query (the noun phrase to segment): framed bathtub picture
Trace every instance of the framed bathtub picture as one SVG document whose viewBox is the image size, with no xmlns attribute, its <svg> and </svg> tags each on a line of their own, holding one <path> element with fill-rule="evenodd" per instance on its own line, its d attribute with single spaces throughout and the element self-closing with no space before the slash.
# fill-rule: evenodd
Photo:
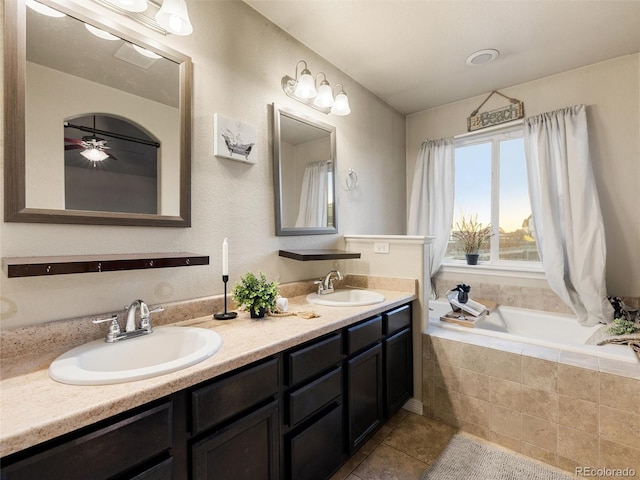
<svg viewBox="0 0 640 480">
<path fill-rule="evenodd" d="M 252 164 L 256 164 L 256 131 L 255 127 L 217 113 L 214 116 L 214 155 L 220 157 Z"/>
</svg>

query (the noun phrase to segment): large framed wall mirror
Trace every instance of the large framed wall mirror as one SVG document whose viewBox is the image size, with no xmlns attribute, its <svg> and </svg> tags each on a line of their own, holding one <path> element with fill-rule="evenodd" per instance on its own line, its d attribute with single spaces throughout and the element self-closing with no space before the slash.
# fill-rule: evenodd
<svg viewBox="0 0 640 480">
<path fill-rule="evenodd" d="M 5 187 L 5 222 L 22 222 L 189 227 L 190 223 L 192 65 L 190 58 L 122 26 L 108 17 L 100 17 L 65 0 L 39 0 L 41 4 L 53 9 L 58 15 L 50 16 L 26 7 L 25 0 L 13 0 L 4 3 Z"/>
<path fill-rule="evenodd" d="M 337 212 L 335 198 L 336 146 L 336 131 L 334 126 L 307 117 L 274 103 L 273 107 L 274 123 L 274 171 L 276 226 L 276 235 L 282 236 L 290 235 L 337 234 Z"/>
</svg>

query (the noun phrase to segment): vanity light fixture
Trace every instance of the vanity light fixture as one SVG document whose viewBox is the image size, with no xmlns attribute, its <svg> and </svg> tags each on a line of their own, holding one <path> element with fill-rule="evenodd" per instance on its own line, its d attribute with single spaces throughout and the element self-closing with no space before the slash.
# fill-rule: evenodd
<svg viewBox="0 0 640 480">
<path fill-rule="evenodd" d="M 145 11 L 148 7 L 147 0 L 106 0 L 107 2 L 112 4 L 127 11 L 132 12 L 141 12 Z"/>
<path fill-rule="evenodd" d="M 328 108 L 332 107 L 334 103 L 333 93 L 330 85 L 326 78 L 326 75 L 322 72 L 316 75 L 316 84 L 317 82 L 318 76 L 322 75 L 324 78 L 321 83 L 317 90 L 317 95 L 314 100 L 314 104 L 319 107 Z"/>
<path fill-rule="evenodd" d="M 193 28 L 189 18 L 187 7 L 185 0 L 163 0 L 162 6 L 155 16 L 156 21 L 165 29 L 169 32 L 174 34 L 184 36 L 189 35 L 193 32 Z"/>
<path fill-rule="evenodd" d="M 48 16 L 57 18 L 61 18 L 67 16 L 65 14 L 45 5 L 34 0 L 26 0 L 26 5 L 33 10 L 41 14 Z"/>
<path fill-rule="evenodd" d="M 92 0 L 95 2 L 135 21 L 146 27 L 156 31 L 164 35 L 170 33 L 178 35 L 191 35 L 193 28 L 189 18 L 187 6 L 185 0 L 135 0 Z"/>
<path fill-rule="evenodd" d="M 295 86 L 294 93 L 297 97 L 307 99 L 314 98 L 317 94 L 313 77 L 308 69 L 306 62 L 301 60 L 296 66 L 296 82 Z M 301 73 L 298 78 L 297 72 L 299 64 L 304 64 L 304 68 Z"/>
<path fill-rule="evenodd" d="M 335 97 L 334 104 L 331 109 L 332 114 L 342 116 L 349 115 L 351 112 L 347 95 L 344 91 L 342 84 L 338 83 L 336 87 L 340 86 L 340 90 Z"/>
<path fill-rule="evenodd" d="M 322 72 L 317 74 L 315 81 L 305 61 L 301 60 L 296 65 L 296 78 L 286 75 L 282 78 L 281 83 L 284 92 L 290 97 L 326 114 L 331 113 L 338 115 L 348 115 L 351 111 L 349 105 L 348 98 L 342 87 L 342 84 L 336 84 L 341 87 L 334 99 L 334 93 L 327 79 L 326 75 Z M 318 79 L 322 74 L 323 79 L 318 86 Z M 299 66 L 303 67 L 298 75 Z"/>
</svg>

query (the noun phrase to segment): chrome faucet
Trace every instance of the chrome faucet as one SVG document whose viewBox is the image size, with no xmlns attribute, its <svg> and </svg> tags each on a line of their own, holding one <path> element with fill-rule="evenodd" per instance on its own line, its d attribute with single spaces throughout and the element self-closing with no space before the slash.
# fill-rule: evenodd
<svg viewBox="0 0 640 480">
<path fill-rule="evenodd" d="M 342 280 L 343 276 L 341 272 L 337 270 L 332 270 L 326 275 L 324 279 L 320 279 L 313 282 L 318 285 L 317 295 L 321 295 L 326 294 L 334 292 L 333 279 Z"/>
<path fill-rule="evenodd" d="M 97 324 L 107 322 L 111 322 L 105 341 L 111 343 L 152 333 L 152 329 L 150 319 L 150 314 L 165 310 L 160 306 L 150 310 L 144 301 L 138 299 L 134 301 L 127 307 L 125 305 L 126 318 L 125 331 L 122 332 L 118 323 L 118 315 L 114 314 L 106 318 L 92 319 L 92 323 Z M 140 326 L 136 328 L 136 311 L 140 310 Z"/>
<path fill-rule="evenodd" d="M 149 311 L 148 307 L 144 301 L 138 299 L 134 301 L 127 307 L 125 306 L 126 313 L 127 315 L 126 319 L 125 332 L 132 332 L 137 330 L 135 321 L 136 315 L 136 310 L 140 310 L 140 328 L 146 330 L 151 331 L 151 326 L 149 320 Z"/>
</svg>

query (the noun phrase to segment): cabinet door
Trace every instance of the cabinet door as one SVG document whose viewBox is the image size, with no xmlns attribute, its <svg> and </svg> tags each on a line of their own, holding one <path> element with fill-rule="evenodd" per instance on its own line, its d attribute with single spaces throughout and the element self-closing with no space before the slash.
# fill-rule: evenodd
<svg viewBox="0 0 640 480">
<path fill-rule="evenodd" d="M 192 449 L 193 475 L 193 480 L 254 480 L 258 479 L 269 480 L 278 480 L 280 476 L 279 469 L 279 460 L 278 401 L 274 401 L 194 444 Z"/>
<path fill-rule="evenodd" d="M 369 349 L 347 361 L 347 428 L 348 448 L 350 454 L 357 450 L 368 437 L 381 423 L 383 419 L 383 380 L 382 345 L 378 343 Z"/>
<path fill-rule="evenodd" d="M 390 416 L 402 406 L 404 402 L 412 396 L 413 392 L 413 370 L 412 347 L 412 338 L 410 329 L 406 329 L 385 340 L 385 371 L 386 385 L 385 412 L 387 416 Z"/>
<path fill-rule="evenodd" d="M 290 459 L 290 480 L 322 480 L 330 477 L 342 464 L 342 405 L 337 405 L 334 409 L 292 438 L 289 443 Z"/>
</svg>

